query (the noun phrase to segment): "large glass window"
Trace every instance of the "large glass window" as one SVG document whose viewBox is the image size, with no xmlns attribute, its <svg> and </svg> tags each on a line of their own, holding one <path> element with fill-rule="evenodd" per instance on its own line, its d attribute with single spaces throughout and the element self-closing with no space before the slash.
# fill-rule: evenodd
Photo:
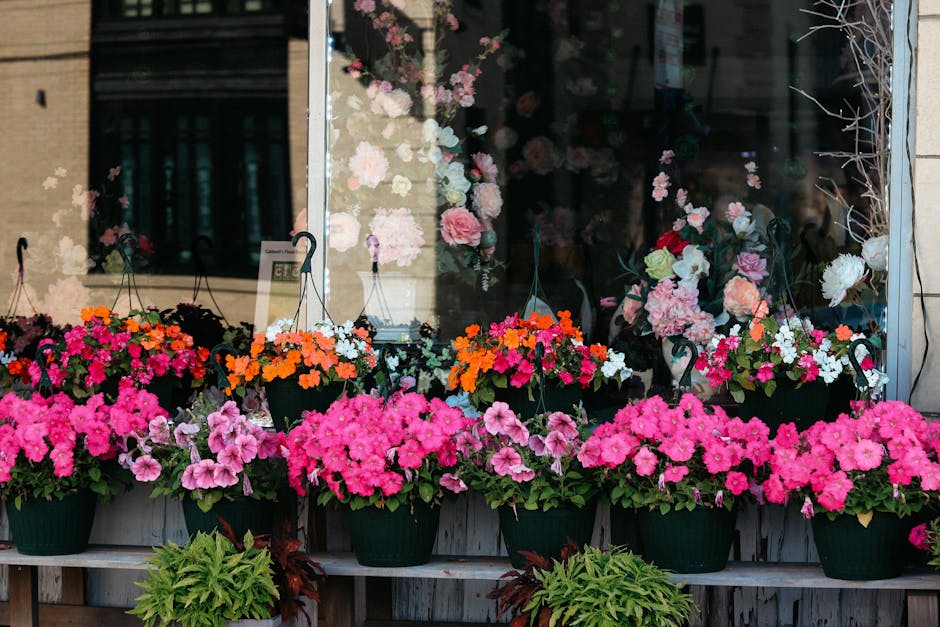
<svg viewBox="0 0 940 627">
<path fill-rule="evenodd" d="M 821 21 L 810 12 L 813 2 L 739 2 L 504 0 L 447 3 L 413 0 L 349 0 L 333 3 L 330 15 L 334 46 L 330 68 L 329 309 L 340 319 L 365 310 L 400 325 L 429 319 L 451 337 L 468 324 L 501 317 L 528 304 L 535 262 L 533 234 L 540 230 L 539 270 L 548 308 L 570 310 L 595 340 L 608 340 L 611 311 L 599 305 L 606 296 L 620 302 L 630 284 L 626 266 L 639 262 L 676 219 L 687 219 L 686 203 L 728 221 L 729 205 L 737 201 L 763 232 L 775 216 L 786 223 L 777 233 L 781 259 L 770 298 L 779 305 L 785 301 L 831 325 L 844 320 L 866 327 L 869 319 L 860 310 L 830 307 L 819 286 L 823 269 L 840 251 L 858 251 L 861 239 L 845 226 L 872 212 L 857 170 L 819 152 L 855 148 L 844 123 L 823 112 L 856 109 L 860 97 L 845 39 L 832 29 L 802 37 Z M 377 236 L 380 291 L 373 288 L 368 235 Z"/>
</svg>

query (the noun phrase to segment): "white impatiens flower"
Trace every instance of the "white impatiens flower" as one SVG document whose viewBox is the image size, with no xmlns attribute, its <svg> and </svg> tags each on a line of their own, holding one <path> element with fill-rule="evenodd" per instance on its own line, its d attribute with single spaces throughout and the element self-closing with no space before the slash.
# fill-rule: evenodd
<svg viewBox="0 0 940 627">
<path fill-rule="evenodd" d="M 622 382 L 633 376 L 633 370 L 626 366 L 624 354 L 613 350 L 608 350 L 607 355 L 607 359 L 601 367 L 602 374 L 609 379 L 617 378 Z"/>
<path fill-rule="evenodd" d="M 702 251 L 698 246 L 692 245 L 686 245 L 682 252 L 682 256 L 673 264 L 672 269 L 679 278 L 681 284 L 691 287 L 695 287 L 702 276 L 708 276 L 710 268 L 710 264 Z"/>
<path fill-rule="evenodd" d="M 885 235 L 871 238 L 864 242 L 862 246 L 862 257 L 871 269 L 877 271 L 885 271 L 887 267 L 888 243 L 888 236 Z"/>
<path fill-rule="evenodd" d="M 866 273 L 864 259 L 856 255 L 846 254 L 841 254 L 824 270 L 821 282 L 823 297 L 830 300 L 830 307 L 834 307 L 841 303 L 846 297 L 847 291 L 865 278 Z"/>
<path fill-rule="evenodd" d="M 265 337 L 268 342 L 274 342 L 278 334 L 287 332 L 294 326 L 294 319 L 290 318 L 283 318 L 276 321 L 267 327 Z"/>
</svg>

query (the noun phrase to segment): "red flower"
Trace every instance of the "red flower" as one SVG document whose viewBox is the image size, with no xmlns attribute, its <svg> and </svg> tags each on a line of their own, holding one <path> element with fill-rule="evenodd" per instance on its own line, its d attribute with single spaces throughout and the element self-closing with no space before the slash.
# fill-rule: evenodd
<svg viewBox="0 0 940 627">
<path fill-rule="evenodd" d="M 655 245 L 655 249 L 665 248 L 671 253 L 675 255 L 681 254 L 682 251 L 689 243 L 685 240 L 675 231 L 670 230 L 660 236 Z"/>
</svg>

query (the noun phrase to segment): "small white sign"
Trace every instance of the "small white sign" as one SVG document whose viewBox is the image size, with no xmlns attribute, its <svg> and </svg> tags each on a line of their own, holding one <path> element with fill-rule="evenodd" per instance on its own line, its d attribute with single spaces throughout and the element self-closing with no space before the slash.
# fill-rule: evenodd
<svg viewBox="0 0 940 627">
<path fill-rule="evenodd" d="M 305 257 L 305 246 L 293 247 L 290 241 L 262 241 L 260 249 L 260 258 L 254 321 L 255 333 L 263 333 L 268 326 L 278 319 L 294 317 L 297 312 L 302 285 L 300 271 Z"/>
</svg>

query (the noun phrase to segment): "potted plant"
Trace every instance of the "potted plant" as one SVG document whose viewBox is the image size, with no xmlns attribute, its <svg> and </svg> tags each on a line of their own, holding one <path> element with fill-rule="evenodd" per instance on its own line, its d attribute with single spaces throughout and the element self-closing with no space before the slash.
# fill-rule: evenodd
<svg viewBox="0 0 940 627">
<path fill-rule="evenodd" d="M 488 504 L 499 512 L 500 529 L 513 566 L 522 567 L 526 561 L 520 551 L 533 551 L 548 556 L 557 556 L 570 537 L 580 543 L 589 543 L 593 530 L 599 485 L 596 472 L 585 470 L 578 458 L 587 424 L 586 417 L 580 414 L 574 417 L 563 412 L 542 413 L 524 423 L 506 403 L 498 401 L 488 408 L 458 440 L 460 459 L 458 472 L 444 476 L 442 484 L 456 493 L 470 488 L 481 493 Z"/>
<path fill-rule="evenodd" d="M 155 555 L 148 559 L 147 577 L 136 585 L 145 590 L 129 613 L 138 617 L 149 627 L 177 622 L 183 627 L 274 627 L 280 624 L 280 617 L 272 619 L 272 612 L 279 593 L 273 579 L 272 559 L 269 550 L 256 546 L 252 533 L 246 532 L 240 549 L 216 530 L 210 534 L 199 532 L 183 546 L 170 542 L 167 546 L 155 548 Z"/>
<path fill-rule="evenodd" d="M 195 346 L 191 336 L 182 332 L 178 326 L 161 324 L 157 311 L 134 311 L 128 316 L 122 318 L 105 307 L 89 307 L 82 310 L 83 324 L 65 331 L 62 348 L 54 355 L 48 354 L 44 365 L 53 388 L 62 390 L 78 400 L 100 391 L 113 398 L 117 394 L 118 384 L 123 378 L 130 378 L 136 386 L 146 387 L 159 396 L 162 404 L 167 407 L 171 406 L 173 386 L 186 375 L 191 375 L 193 388 L 199 386 L 205 375 L 209 349 Z M 28 367 L 33 386 L 38 387 L 43 375 L 41 366 L 35 362 Z"/>
<path fill-rule="evenodd" d="M 827 417 L 828 387 L 844 375 L 853 376 L 849 356 L 850 343 L 863 337 L 842 324 L 832 332 L 815 329 L 809 320 L 796 317 L 778 319 L 767 315 L 766 303 L 761 303 L 745 326 L 736 323 L 726 334 L 716 334 L 698 358 L 696 368 L 704 374 L 713 388 L 727 386 L 734 400 L 740 403 L 739 413 L 745 417 L 758 416 L 774 430 L 785 421 L 795 421 L 800 428 Z M 860 362 L 869 387 L 876 390 L 883 385 L 884 375 L 875 368 L 864 347 L 859 346 L 856 351 L 867 355 Z"/>
<path fill-rule="evenodd" d="M 457 358 L 448 377 L 448 387 L 469 393 L 471 400 L 480 407 L 498 399 L 507 403 L 526 419 L 540 410 L 570 412 L 580 403 L 581 389 L 591 386 L 598 388 L 608 380 L 621 382 L 630 378 L 632 371 L 624 365 L 624 356 L 599 344 L 585 345 L 580 330 L 573 325 L 570 312 L 560 310 L 557 322 L 552 316 L 533 313 L 527 319 L 515 314 L 498 323 L 492 323 L 488 331 L 482 331 L 479 325 L 471 325 L 453 343 Z"/>
<path fill-rule="evenodd" d="M 26 389 L 30 387 L 29 367 L 42 340 L 50 340 L 55 343 L 62 340 L 65 329 L 53 323 L 50 316 L 43 314 L 35 314 L 31 317 L 20 316 L 0 318 L 0 390 L 7 391 L 13 390 L 15 385 Z"/>
<path fill-rule="evenodd" d="M 310 411 L 287 435 L 285 442 L 289 482 L 301 496 L 305 495 L 309 483 L 319 505 L 335 500 L 347 506 L 349 527 L 353 548 L 361 564 L 373 566 L 405 566 L 425 563 L 429 560 L 436 534 L 444 485 L 457 461 L 457 438 L 469 422 L 462 411 L 437 398 L 428 399 L 419 394 L 397 392 L 387 400 L 370 394 L 338 399 L 324 412 Z"/>
<path fill-rule="evenodd" d="M 138 482 L 155 484 L 151 496 L 170 496 L 180 500 L 189 534 L 219 529 L 219 517 L 228 522 L 239 536 L 249 529 L 257 534 L 273 531 L 274 507 L 280 489 L 286 487 L 285 463 L 280 453 L 279 434 L 265 430 L 244 413 L 237 403 L 210 389 L 197 396 L 190 407 L 182 409 L 171 419 L 160 415 L 135 434 L 135 444 L 121 459 L 123 465 L 131 471 Z"/>
<path fill-rule="evenodd" d="M 348 321 L 341 325 L 328 321 L 317 322 L 308 331 L 293 330 L 294 320 L 282 319 L 268 328 L 265 334 L 255 334 L 249 354 L 238 357 L 227 355 L 226 360 L 231 388 L 241 395 L 245 394 L 246 386 L 254 382 L 263 384 L 274 425 L 280 431 L 301 417 L 301 412 L 307 410 L 323 411 L 345 391 L 360 391 L 357 381 L 375 367 L 376 360 L 367 331 Z"/>
<path fill-rule="evenodd" d="M 899 575 L 904 566 L 906 538 L 913 524 L 911 515 L 919 511 L 940 487 L 940 468 L 937 451 L 940 440 L 940 425 L 928 422 L 910 406 L 898 401 L 883 401 L 863 409 L 855 416 L 841 415 L 833 422 L 818 422 L 800 433 L 792 423 L 782 425 L 772 442 L 771 473 L 761 486 L 768 502 L 784 504 L 791 499 L 801 503 L 801 512 L 812 521 L 815 543 L 825 574 L 832 578 L 858 580 L 891 578 Z"/>
<path fill-rule="evenodd" d="M 685 394 L 677 406 L 671 407 L 660 397 L 645 399 L 618 411 L 613 422 L 599 425 L 581 449 L 579 458 L 586 468 L 602 468 L 614 506 L 636 509 L 639 541 L 645 556 L 659 566 L 682 572 L 708 572 L 722 570 L 726 564 L 733 537 L 736 516 L 735 503 L 757 489 L 756 474 L 770 456 L 767 426 L 756 417 L 746 422 L 738 418 L 729 418 L 720 407 L 706 406 L 692 394 Z"/>
<path fill-rule="evenodd" d="M 511 571 L 501 577 L 508 580 L 493 593 L 498 602 L 499 615 L 512 614 L 511 627 L 523 627 L 529 625 L 629 625 L 637 627 L 679 627 L 686 624 L 696 609 L 691 595 L 682 592 L 682 586 L 672 582 L 668 572 L 619 547 L 613 547 L 607 550 L 589 546 L 580 549 L 575 545 L 567 545 L 558 559 L 549 560 L 534 553 L 526 553 L 527 563 L 523 571 Z"/>
<path fill-rule="evenodd" d="M 12 536 L 20 552 L 28 554 L 51 555 L 82 552 L 87 546 L 98 496 L 106 501 L 129 486 L 131 477 L 119 467 L 116 458 L 125 439 L 152 421 L 165 415 L 154 395 L 123 383 L 114 404 L 109 404 L 100 392 L 81 404 L 61 392 L 48 398 L 35 394 L 26 400 L 10 392 L 0 399 L 0 493 L 6 503 Z"/>
</svg>

